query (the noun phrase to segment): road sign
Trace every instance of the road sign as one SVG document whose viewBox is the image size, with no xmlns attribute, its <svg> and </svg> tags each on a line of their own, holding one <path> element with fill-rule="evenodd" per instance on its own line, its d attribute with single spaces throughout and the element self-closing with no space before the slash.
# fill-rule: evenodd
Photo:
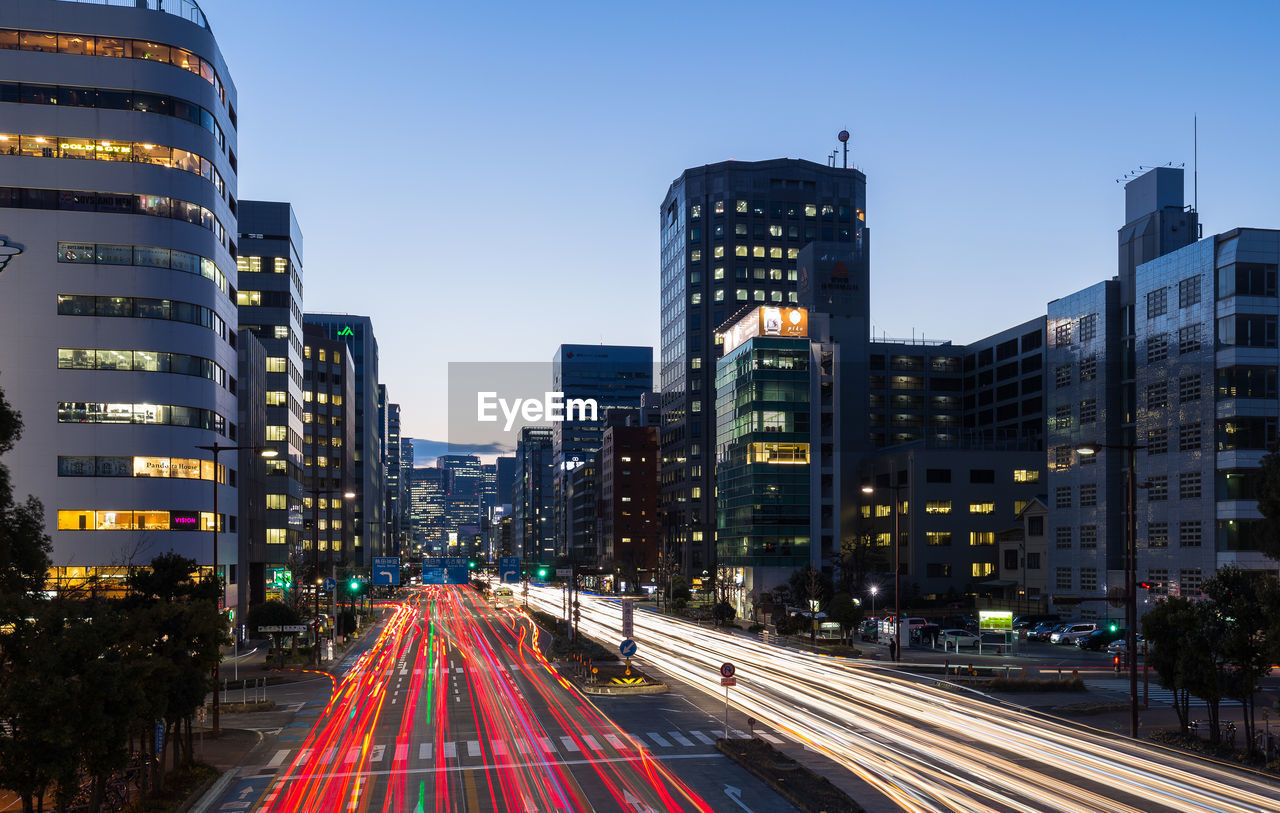
<svg viewBox="0 0 1280 813">
<path fill-rule="evenodd" d="M 164 753 L 165 734 L 166 728 L 165 722 L 161 720 L 156 720 L 155 727 L 156 753 L 160 754 Z"/>
<path fill-rule="evenodd" d="M 619 650 L 621 655 L 627 658 L 634 656 L 637 650 L 637 645 L 633 640 L 627 639 L 620 642 Z"/>
<path fill-rule="evenodd" d="M 331 578 L 325 578 L 323 581 L 323 589 L 326 591 L 333 591 L 336 587 L 336 583 L 335 579 Z"/>
<path fill-rule="evenodd" d="M 284 625 L 280 628 L 283 633 L 305 633 L 308 629 L 308 625 L 302 624 L 297 625 Z"/>
<path fill-rule="evenodd" d="M 736 686 L 736 677 L 722 677 L 721 681 L 721 685 L 725 687 L 729 687 Z"/>
<path fill-rule="evenodd" d="M 268 633 L 278 633 L 283 631 L 281 626 L 275 625 L 277 626 L 260 626 L 258 629 L 259 634 Z"/>
<path fill-rule="evenodd" d="M 422 583 L 440 585 L 464 585 L 470 582 L 466 557 L 431 557 L 423 559 Z"/>
<path fill-rule="evenodd" d="M 572 568 L 556 568 L 556 577 L 565 579 L 572 578 Z"/>
<path fill-rule="evenodd" d="M 622 633 L 623 637 L 629 639 L 633 637 L 634 633 L 634 599 L 626 598 L 621 600 L 621 609 Z"/>
<path fill-rule="evenodd" d="M 372 560 L 372 585 L 377 586 L 398 586 L 400 582 L 400 570 L 399 557 L 384 557 L 374 556 Z"/>
<path fill-rule="evenodd" d="M 499 581 L 504 584 L 514 584 L 520 581 L 521 562 L 520 557 L 514 556 L 499 557 Z"/>
<path fill-rule="evenodd" d="M 731 662 L 725 662 L 720 668 L 720 673 L 723 678 L 732 678 L 736 672 L 736 667 Z"/>
</svg>

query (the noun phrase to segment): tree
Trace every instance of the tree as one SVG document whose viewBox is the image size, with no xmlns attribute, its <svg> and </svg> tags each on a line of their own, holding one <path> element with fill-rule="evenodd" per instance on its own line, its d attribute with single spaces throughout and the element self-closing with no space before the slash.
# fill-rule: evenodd
<svg viewBox="0 0 1280 813">
<path fill-rule="evenodd" d="M 1189 700 L 1192 694 L 1205 700 L 1212 728 L 1210 736 L 1216 742 L 1218 735 L 1217 720 L 1221 693 L 1219 678 L 1222 656 L 1217 643 L 1221 636 L 1219 619 L 1208 602 L 1199 602 L 1183 597 L 1171 597 L 1161 602 L 1142 618 L 1143 633 L 1149 645 L 1147 657 L 1149 664 L 1156 672 L 1161 686 L 1174 692 L 1174 706 L 1181 728 L 1186 732 L 1190 722 Z"/>
<path fill-rule="evenodd" d="M 852 596 L 842 591 L 834 596 L 828 608 L 828 615 L 834 622 L 840 625 L 842 636 L 846 643 L 850 642 L 851 632 L 863 620 L 864 612 L 863 607 L 853 600 Z"/>
<path fill-rule="evenodd" d="M 811 643 L 816 639 L 816 614 L 824 604 L 829 602 L 832 591 L 832 584 L 830 576 L 811 566 L 794 571 L 789 580 L 792 595 L 801 597 L 806 603 L 803 610 L 810 613 L 810 625 Z"/>
<path fill-rule="evenodd" d="M 1262 458 L 1257 474 L 1256 487 L 1258 509 L 1265 519 L 1260 532 L 1254 540 L 1263 553 L 1272 559 L 1280 560 L 1280 447 L 1273 450 Z"/>
<path fill-rule="evenodd" d="M 713 617 L 717 626 L 730 623 L 736 618 L 736 610 L 730 602 L 726 601 L 718 601 L 713 608 Z"/>
<path fill-rule="evenodd" d="M 840 590 L 852 594 L 862 586 L 871 574 L 881 572 L 889 569 L 887 552 L 885 548 L 876 545 L 873 533 L 863 533 L 842 538 L 840 557 Z"/>
<path fill-rule="evenodd" d="M 246 616 L 246 623 L 250 635 L 256 635 L 259 628 L 266 626 L 275 626 L 296 625 L 302 623 L 301 618 L 296 609 L 278 600 L 270 600 L 255 605 L 250 608 Z"/>
<path fill-rule="evenodd" d="M 1239 701 L 1242 705 L 1245 740 L 1250 756 L 1255 753 L 1255 696 L 1264 677 L 1270 672 L 1272 643 L 1268 638 L 1269 629 L 1280 601 L 1275 582 L 1264 574 L 1227 567 L 1220 570 L 1204 584 L 1204 592 L 1208 596 L 1221 623 L 1222 634 L 1219 643 L 1227 669 L 1220 675 L 1224 696 Z"/>
</svg>

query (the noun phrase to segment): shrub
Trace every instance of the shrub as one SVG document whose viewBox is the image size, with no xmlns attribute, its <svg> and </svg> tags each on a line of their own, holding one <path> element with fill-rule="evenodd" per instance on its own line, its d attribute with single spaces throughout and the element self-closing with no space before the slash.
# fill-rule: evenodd
<svg viewBox="0 0 1280 813">
<path fill-rule="evenodd" d="M 764 630 L 767 627 L 761 623 L 754 623 L 748 627 L 748 632 L 753 633 L 758 633 Z"/>
</svg>

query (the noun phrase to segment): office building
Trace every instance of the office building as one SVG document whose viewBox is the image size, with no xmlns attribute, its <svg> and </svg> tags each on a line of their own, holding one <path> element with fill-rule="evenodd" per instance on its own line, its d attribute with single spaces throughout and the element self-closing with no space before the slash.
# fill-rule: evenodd
<svg viewBox="0 0 1280 813">
<path fill-rule="evenodd" d="M 215 38 L 196 3 L 114 6 L 43 0 L 5 2 L 0 51 L 0 238 L 17 250 L 0 272 L 1 386 L 24 420 L 24 434 L 5 459 L 17 494 L 41 499 L 52 544 L 53 587 L 77 587 L 89 579 L 108 593 L 122 586 L 127 564 L 142 564 L 169 550 L 211 566 L 215 512 L 221 521 L 216 563 L 229 579 L 238 554 L 235 456 L 222 454 L 216 464 L 202 445 L 238 443 L 236 307 L 230 296 L 236 284 L 237 94 Z"/>
<path fill-rule="evenodd" d="M 756 162 L 729 161 L 686 170 L 672 184 L 659 210 L 661 264 L 660 287 L 662 428 L 661 432 L 664 545 L 679 552 L 683 570 L 694 576 L 715 568 L 713 548 L 716 524 L 715 473 L 716 425 L 714 379 L 717 359 L 721 356 L 716 329 L 746 305 L 795 305 L 799 278 L 796 261 L 803 246 L 814 241 L 842 244 L 866 254 L 870 242 L 866 224 L 865 176 L 857 170 L 829 167 L 802 160 L 779 159 Z"/>
<path fill-rule="evenodd" d="M 386 385 L 379 385 L 379 399 L 384 417 L 385 433 L 383 457 L 385 466 L 386 502 L 385 515 L 388 541 L 391 555 L 408 556 L 410 541 L 407 492 L 408 487 L 404 472 L 402 454 L 400 404 L 387 402 Z"/>
<path fill-rule="evenodd" d="M 655 584 L 660 550 L 658 426 L 640 424 L 641 411 L 625 416 L 611 411 L 605 427 L 598 462 L 599 511 L 597 521 L 597 539 L 600 568 L 613 576 L 613 586 L 619 589 L 629 589 L 640 583 Z"/>
<path fill-rule="evenodd" d="M 555 540 L 552 505 L 554 465 L 552 447 L 552 430 L 548 427 L 523 427 L 517 442 L 512 500 L 512 521 L 511 542 L 513 554 L 521 556 L 524 562 L 555 563 Z"/>
<path fill-rule="evenodd" d="M 304 322 L 322 327 L 330 339 L 343 340 L 347 345 L 355 367 L 355 490 L 357 497 L 355 509 L 354 560 L 356 564 L 369 565 L 371 556 L 386 555 L 385 524 L 385 471 L 382 459 L 383 442 L 378 409 L 378 347 L 370 317 L 346 314 L 305 313 Z"/>
<path fill-rule="evenodd" d="M 237 259 L 239 288 L 236 292 L 241 333 L 252 333 L 266 349 L 266 390 L 257 394 L 266 404 L 266 444 L 278 454 L 267 462 L 266 521 L 264 577 L 289 568 L 290 557 L 300 550 L 304 529 L 303 506 L 303 348 L 302 325 L 303 265 L 303 237 L 290 203 L 245 200 L 240 202 L 240 253 Z"/>
<path fill-rule="evenodd" d="M 266 394 L 266 348 L 251 332 L 241 330 L 237 338 L 238 364 L 237 386 L 238 402 L 239 445 L 250 447 L 237 451 L 238 537 L 238 564 L 234 567 L 235 575 L 230 581 L 234 588 L 234 601 L 228 595 L 228 604 L 236 609 L 236 619 L 243 619 L 250 606 L 265 601 L 265 568 L 271 557 L 266 542 L 266 531 L 269 526 L 267 504 L 267 461 L 256 450 L 269 447 L 266 440 L 267 413 Z"/>
<path fill-rule="evenodd" d="M 408 470 L 410 510 L 412 534 L 415 546 L 424 555 L 442 555 L 443 530 L 445 525 L 446 502 L 445 497 L 445 471 L 434 467 L 419 467 Z"/>
<path fill-rule="evenodd" d="M 353 561 L 356 500 L 344 498 L 345 493 L 354 492 L 355 400 L 354 387 L 355 371 L 347 345 L 343 341 L 329 338 L 322 328 L 309 324 L 304 327 L 304 403 L 303 469 L 306 489 L 303 504 L 307 532 L 298 548 L 305 572 L 318 559 L 321 576 L 331 575 Z"/>
</svg>

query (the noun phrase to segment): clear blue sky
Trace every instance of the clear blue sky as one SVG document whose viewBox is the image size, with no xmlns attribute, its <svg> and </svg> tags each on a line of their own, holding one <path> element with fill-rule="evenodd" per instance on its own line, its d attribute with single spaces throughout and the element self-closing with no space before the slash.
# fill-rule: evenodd
<svg viewBox="0 0 1280 813">
<path fill-rule="evenodd" d="M 444 440 L 447 361 L 549 361 L 559 343 L 657 344 L 658 328 L 658 203 L 683 168 L 729 159 L 806 158 L 823 164 L 842 126 L 853 132 L 852 159 L 868 175 L 868 225 L 872 231 L 872 314 L 877 333 L 970 341 L 1044 312 L 1046 302 L 1113 275 L 1124 193 L 1115 180 L 1137 166 L 1186 161 L 1190 200 L 1193 113 L 1200 116 L 1199 204 L 1206 235 L 1238 226 L 1280 227 L 1275 36 L 1280 11 L 1274 3 L 866 3 L 486 3 L 203 0 L 240 94 L 240 196 L 293 202 L 306 239 L 306 309 L 369 314 L 380 344 L 382 378 L 404 410 L 404 435 Z"/>
</svg>

